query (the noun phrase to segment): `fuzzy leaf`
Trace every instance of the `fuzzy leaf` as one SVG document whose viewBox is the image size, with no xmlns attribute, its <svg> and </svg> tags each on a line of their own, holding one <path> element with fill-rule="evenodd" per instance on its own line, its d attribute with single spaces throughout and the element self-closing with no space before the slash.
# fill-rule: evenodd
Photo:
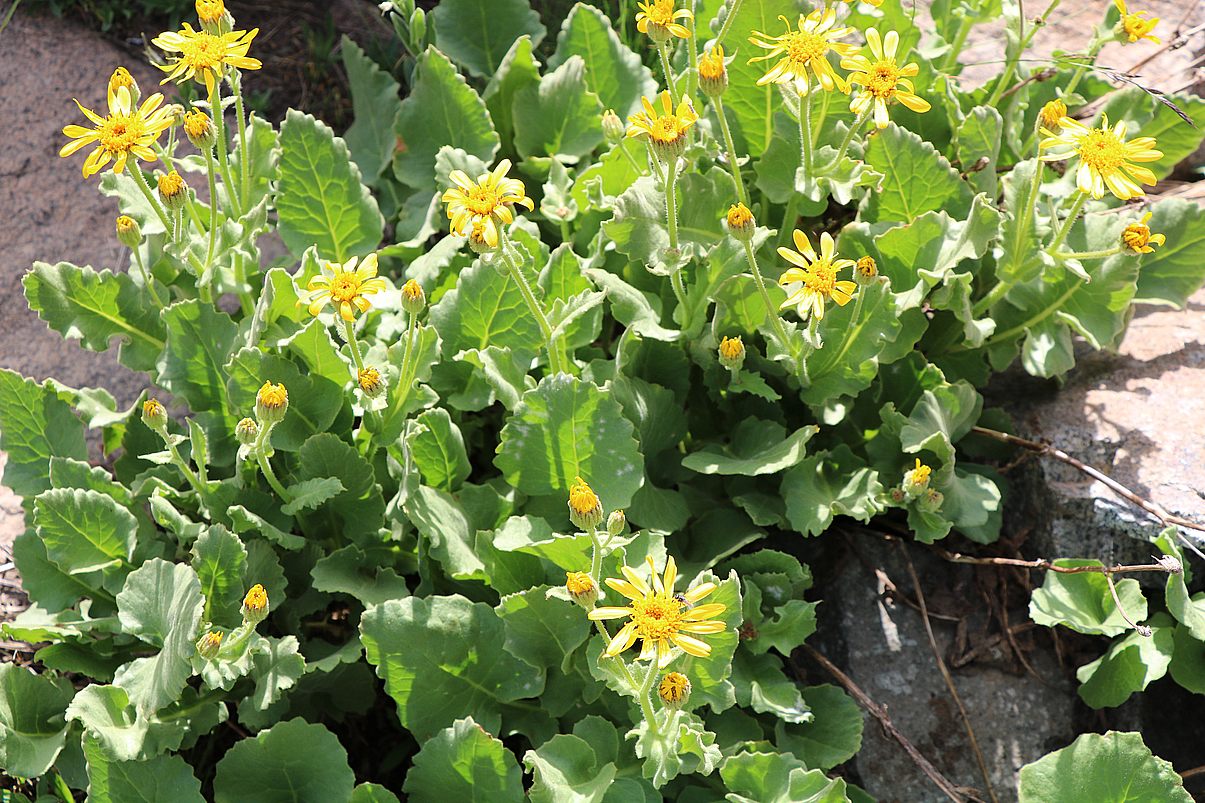
<svg viewBox="0 0 1205 803">
<path fill-rule="evenodd" d="M 347 803 L 351 797 L 355 780 L 344 749 L 336 736 L 320 724 L 312 724 L 300 719 L 292 719 L 275 725 L 251 738 L 238 741 L 218 763 L 214 785 L 214 800 L 218 803 L 234 803 L 251 799 L 264 803 L 300 803 L 320 800 L 332 803 Z"/>
<path fill-rule="evenodd" d="M 436 46 L 458 64 L 464 67 L 474 76 L 489 77 L 497 72 L 512 43 L 521 36 L 530 36 L 533 45 L 539 45 L 546 33 L 546 29 L 527 0 L 443 0 L 430 15 L 434 26 Z"/>
<path fill-rule="evenodd" d="M 521 772 L 513 753 L 506 749 L 500 740 L 483 729 L 470 716 L 456 721 L 423 744 L 422 749 L 413 757 L 413 766 L 407 774 L 404 789 L 409 798 L 417 803 L 441 803 L 448 800 L 497 803 L 518 802 L 524 799 Z"/>
<path fill-rule="evenodd" d="M 1019 803 L 1045 803 L 1056 800 L 1062 803 L 1124 803 L 1129 800 L 1147 803 L 1191 803 L 1191 798 L 1170 763 L 1153 755 L 1139 734 L 1110 731 L 1104 734 L 1084 733 L 1070 745 L 1022 767 L 1019 776 Z"/>
<path fill-rule="evenodd" d="M 641 59 L 622 42 L 613 28 L 610 20 L 599 10 L 584 3 L 576 3 L 565 20 L 557 41 L 557 49 L 549 61 L 549 68 L 554 69 L 576 54 L 584 60 L 587 84 L 592 91 L 597 94 L 604 108 L 613 109 L 622 119 L 639 111 L 641 96 L 655 96 L 658 86 L 650 70 L 641 63 Z"/>
<path fill-rule="evenodd" d="M 550 156 L 571 164 L 590 153 L 603 139 L 601 124 L 602 106 L 597 95 L 586 87 L 585 62 L 580 56 L 572 56 L 556 69 L 543 76 L 538 86 L 529 85 L 518 92 L 514 103 L 515 147 L 521 156 Z"/>
</svg>

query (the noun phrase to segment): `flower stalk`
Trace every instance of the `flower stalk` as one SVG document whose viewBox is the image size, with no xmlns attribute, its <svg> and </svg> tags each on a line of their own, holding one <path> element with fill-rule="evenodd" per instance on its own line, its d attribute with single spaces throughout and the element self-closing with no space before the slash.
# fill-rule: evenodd
<svg viewBox="0 0 1205 803">
<path fill-rule="evenodd" d="M 544 339 L 549 359 L 549 368 L 554 373 L 565 373 L 565 368 L 561 361 L 556 339 L 547 317 L 522 271 L 522 268 L 511 248 L 510 242 L 504 228 L 500 232 L 499 253 L 511 276 L 514 280 L 539 327 Z"/>
</svg>

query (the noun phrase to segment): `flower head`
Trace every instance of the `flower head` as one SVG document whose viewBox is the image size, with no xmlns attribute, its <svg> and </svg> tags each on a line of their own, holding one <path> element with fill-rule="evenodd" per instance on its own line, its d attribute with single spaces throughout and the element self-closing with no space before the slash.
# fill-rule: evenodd
<svg viewBox="0 0 1205 803">
<path fill-rule="evenodd" d="M 83 174 L 86 178 L 100 171 L 112 161 L 114 172 L 122 173 L 130 156 L 150 162 L 157 158 L 151 147 L 163 131 L 171 127 L 173 120 L 167 109 L 160 108 L 164 97 L 157 92 L 147 98 L 140 106 L 136 106 L 129 86 L 119 86 L 110 92 L 108 102 L 108 115 L 103 118 L 76 101 L 77 106 L 94 128 L 68 124 L 62 132 L 72 140 L 61 148 L 58 155 L 66 157 L 93 143 L 97 146 L 83 163 Z"/>
<path fill-rule="evenodd" d="M 615 510 L 608 516 L 607 523 L 607 532 L 610 537 L 615 537 L 621 534 L 627 525 L 626 515 L 623 510 Z"/>
<path fill-rule="evenodd" d="M 424 309 L 426 301 L 423 289 L 419 283 L 414 279 L 410 279 L 402 287 L 401 292 L 402 306 L 409 314 L 414 315 L 419 313 Z"/>
<path fill-rule="evenodd" d="M 1042 126 L 1049 129 L 1055 129 L 1059 127 L 1059 122 L 1062 118 L 1067 116 L 1068 108 L 1064 102 L 1060 99 L 1054 99 L 1044 104 L 1040 110 L 1039 117 Z"/>
<path fill-rule="evenodd" d="M 183 129 L 188 139 L 194 146 L 203 151 L 213 147 L 216 142 L 216 129 L 211 119 L 202 111 L 198 109 L 191 109 L 184 114 Z"/>
<path fill-rule="evenodd" d="M 566 572 L 566 588 L 576 603 L 587 609 L 592 609 L 598 598 L 598 589 L 591 575 L 586 572 Z"/>
<path fill-rule="evenodd" d="M 358 386 L 365 395 L 370 398 L 376 398 L 386 391 L 386 384 L 378 369 L 374 367 L 369 366 L 364 369 L 359 371 L 357 376 Z"/>
<path fill-rule="evenodd" d="M 1120 18 L 1117 28 L 1117 35 L 1119 39 L 1127 40 L 1131 44 L 1143 39 L 1158 43 L 1162 41 L 1150 33 L 1158 24 L 1159 18 L 1145 18 L 1148 12 L 1140 11 L 1133 13 L 1129 12 L 1125 0 L 1114 0 L 1114 4 L 1120 13 Z"/>
<path fill-rule="evenodd" d="M 264 385 L 258 390 L 256 398 L 256 413 L 259 420 L 262 424 L 276 423 L 283 420 L 289 404 L 287 389 L 283 384 L 273 384 L 269 381 L 265 381 Z"/>
<path fill-rule="evenodd" d="M 608 644 L 605 653 L 608 657 L 614 657 L 633 645 L 638 637 L 642 642 L 639 660 L 656 660 L 658 668 L 666 666 L 672 658 L 671 650 L 674 645 L 697 657 L 708 657 L 712 647 L 697 636 L 719 633 L 726 629 L 725 622 L 713 620 L 726 609 L 724 604 L 696 604 L 715 590 L 716 584 L 705 582 L 680 594 L 673 592 L 677 576 L 676 562 L 672 556 L 667 559 L 663 576 L 658 576 L 651 556 L 647 560 L 651 576 L 651 585 L 628 566 L 620 567 L 625 579 L 606 579 L 607 585 L 630 599 L 629 607 L 600 607 L 590 611 L 589 618 L 596 621 L 623 618 L 629 619 Z"/>
<path fill-rule="evenodd" d="M 151 398 L 145 401 L 142 407 L 142 419 L 145 425 L 149 428 L 156 431 L 165 430 L 168 418 L 166 409 L 157 399 Z"/>
<path fill-rule="evenodd" d="M 722 45 L 716 44 L 701 57 L 698 63 L 699 85 L 702 92 L 710 97 L 715 97 L 721 95 L 726 91 L 729 81 Z"/>
<path fill-rule="evenodd" d="M 209 27 L 217 26 L 222 20 L 226 12 L 223 0 L 196 0 L 195 5 L 195 9 L 199 20 L 204 26 Z"/>
<path fill-rule="evenodd" d="M 739 371 L 746 357 L 746 350 L 740 335 L 730 338 L 725 335 L 718 347 L 718 355 L 719 361 L 723 367 L 731 371 Z"/>
<path fill-rule="evenodd" d="M 823 318 L 826 303 L 830 298 L 842 307 L 851 300 L 857 287 L 856 282 L 836 279 L 841 270 L 855 265 L 853 260 L 839 258 L 835 251 L 835 242 L 827 232 L 820 235 L 821 250 L 818 254 L 812 247 L 806 235 L 796 228 L 793 237 L 797 251 L 782 247 L 778 248 L 778 254 L 792 264 L 779 278 L 779 284 L 783 286 L 796 285 L 794 289 L 788 289 L 788 296 L 780 308 L 795 307 L 800 318 L 806 320 L 812 314 L 819 320 Z"/>
<path fill-rule="evenodd" d="M 690 38 L 690 30 L 677 21 L 683 19 L 693 19 L 693 13 L 687 9 L 675 10 L 675 0 L 644 0 L 638 3 L 639 10 L 636 16 L 637 30 L 647 35 L 655 42 L 660 44 L 674 37 L 685 39 Z"/>
<path fill-rule="evenodd" d="M 254 624 L 259 622 L 266 618 L 269 612 L 269 603 L 266 591 L 262 584 L 256 584 L 250 588 L 245 596 L 242 606 L 242 613 L 244 622 Z"/>
<path fill-rule="evenodd" d="M 1127 225 L 1121 235 L 1123 246 L 1135 254 L 1153 253 L 1154 248 L 1151 244 L 1162 246 L 1166 243 L 1165 235 L 1161 233 L 1152 233 L 1148 225 L 1152 212 L 1146 212 L 1140 221 Z"/>
<path fill-rule="evenodd" d="M 160 198 L 166 207 L 173 210 L 182 208 L 186 201 L 188 196 L 187 184 L 179 173 L 173 169 L 169 173 L 160 175 L 157 180 L 157 187 Z"/>
<path fill-rule="evenodd" d="M 601 119 L 601 124 L 604 135 L 608 142 L 614 144 L 621 140 L 624 135 L 624 128 L 622 120 L 613 109 L 607 109 L 604 113 Z"/>
<path fill-rule="evenodd" d="M 231 67 L 247 70 L 261 69 L 262 64 L 259 60 L 246 56 L 251 43 L 259 29 L 215 34 L 204 31 L 196 31 L 186 21 L 179 32 L 164 32 L 152 40 L 153 44 L 170 53 L 180 53 L 178 57 L 160 68 L 168 74 L 162 82 L 192 80 L 204 83 L 210 96 L 214 93 L 216 83 L 224 77 L 226 68 Z"/>
<path fill-rule="evenodd" d="M 140 90 L 136 81 L 128 70 L 122 66 L 118 66 L 111 75 L 109 80 L 107 92 L 107 100 L 110 106 L 111 106 L 117 90 L 122 87 L 126 87 L 130 92 L 132 102 L 136 104 L 140 96 Z"/>
<path fill-rule="evenodd" d="M 905 472 L 902 485 L 905 493 L 909 498 L 919 497 L 929 486 L 933 468 L 922 463 L 920 459 L 916 457 L 914 469 Z"/>
<path fill-rule="evenodd" d="M 116 219 L 115 228 L 117 238 L 122 245 L 131 248 L 135 248 L 141 243 L 142 237 L 139 225 L 135 219 L 125 215 L 121 215 Z"/>
<path fill-rule="evenodd" d="M 630 126 L 627 132 L 627 137 L 645 137 L 652 145 L 658 156 L 667 162 L 680 156 L 685 149 L 689 131 L 699 118 L 688 98 L 684 96 L 675 110 L 669 91 L 663 91 L 658 97 L 659 110 L 648 97 L 642 97 L 643 110 L 629 117 Z"/>
<path fill-rule="evenodd" d="M 210 630 L 199 638 L 196 644 L 196 649 L 199 655 L 208 660 L 211 660 L 216 657 L 223 640 L 223 633 L 219 631 L 214 631 Z"/>
<path fill-rule="evenodd" d="M 260 430 L 258 423 L 253 419 L 249 417 L 245 417 L 238 422 L 235 429 L 236 438 L 242 446 L 250 446 L 257 440 Z"/>
<path fill-rule="evenodd" d="M 603 512 L 600 500 L 591 487 L 580 477 L 575 477 L 575 483 L 569 487 L 568 505 L 570 518 L 573 524 L 587 531 L 591 531 L 603 522 Z"/>
<path fill-rule="evenodd" d="M 890 101 L 897 100 L 908 108 L 919 113 L 927 112 L 931 107 L 929 103 L 915 94 L 911 78 L 918 74 L 919 69 L 916 63 L 910 62 L 901 67 L 896 60 L 899 43 L 899 34 L 891 30 L 883 38 L 875 28 L 866 31 L 867 42 L 874 61 L 861 54 L 842 59 L 841 66 L 852 71 L 848 82 L 859 86 L 859 90 L 849 105 L 854 114 L 863 114 L 873 105 L 873 114 L 876 127 L 880 129 L 885 128 L 889 120 L 887 108 Z"/>
<path fill-rule="evenodd" d="M 809 72 L 826 91 L 837 88 L 844 92 L 848 91 L 847 81 L 837 74 L 828 60 L 828 53 L 832 51 L 839 56 L 851 56 L 857 52 L 858 46 L 835 41 L 853 32 L 853 27 L 836 27 L 836 10 L 826 7 L 798 17 L 797 30 L 792 29 L 790 21 L 784 16 L 778 17 L 786 26 L 786 31 L 776 37 L 756 30 L 749 39 L 750 43 L 767 51 L 761 56 L 750 58 L 749 63 L 780 59 L 756 83 L 761 86 L 771 83 L 785 83 L 796 80 L 801 95 L 809 91 Z"/>
<path fill-rule="evenodd" d="M 855 274 L 856 278 L 859 283 L 866 283 L 875 279 L 878 275 L 877 264 L 873 257 L 868 255 L 860 258 L 855 264 Z"/>
<path fill-rule="evenodd" d="M 738 203 L 730 206 L 725 217 L 730 234 L 735 238 L 742 241 L 746 241 L 752 238 L 756 225 L 755 219 L 751 211 L 742 203 Z"/>
<path fill-rule="evenodd" d="M 310 279 L 307 285 L 308 292 L 302 302 L 308 304 L 308 312 L 316 317 L 328 303 L 336 308 L 344 321 L 355 321 L 356 311 L 366 313 L 372 305 L 366 296 L 373 295 L 386 289 L 385 279 L 377 278 L 378 266 L 377 254 L 367 255 L 361 262 L 356 256 L 343 264 L 328 262 L 319 274 Z"/>
<path fill-rule="evenodd" d="M 509 159 L 503 159 L 492 172 L 481 174 L 475 182 L 461 170 L 453 170 L 449 176 L 454 185 L 443 193 L 441 200 L 445 203 L 452 233 L 469 236 L 479 223 L 481 239 L 490 248 L 496 248 L 499 242 L 498 225 L 509 225 L 514 219 L 513 206 L 518 205 L 525 206 L 529 211 L 534 209 L 534 202 L 525 193 L 525 186 L 521 180 L 505 177 L 511 166 Z"/>
<path fill-rule="evenodd" d="M 1045 128 L 1040 131 L 1046 137 L 1040 143 L 1042 161 L 1060 161 L 1078 155 L 1080 160 L 1076 175 L 1076 182 L 1079 189 L 1095 198 L 1102 198 L 1106 188 L 1119 199 L 1125 200 L 1146 195 L 1137 182 L 1149 185 L 1156 184 L 1156 175 L 1149 169 L 1131 162 L 1152 162 L 1161 159 L 1164 153 L 1155 149 L 1156 141 L 1151 137 L 1139 137 L 1127 143 L 1125 139 L 1128 124 L 1123 120 L 1110 127 L 1106 115 L 1100 127 L 1090 128 L 1072 118 L 1064 117 L 1059 121 L 1061 132 L 1057 134 Z"/>
<path fill-rule="evenodd" d="M 691 682 L 687 676 L 678 672 L 669 672 L 664 675 L 658 685 L 658 695 L 666 709 L 675 710 L 679 709 L 688 701 L 691 691 Z"/>
</svg>

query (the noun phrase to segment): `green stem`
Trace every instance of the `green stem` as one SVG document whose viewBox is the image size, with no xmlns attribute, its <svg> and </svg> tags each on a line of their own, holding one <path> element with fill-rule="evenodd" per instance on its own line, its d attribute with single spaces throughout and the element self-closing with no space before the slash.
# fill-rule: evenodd
<svg viewBox="0 0 1205 803">
<path fill-rule="evenodd" d="M 659 180 L 664 182 L 665 178 L 665 174 L 659 159 L 652 148 L 651 142 L 646 139 L 646 146 L 649 160 L 651 162 Z"/>
<path fill-rule="evenodd" d="M 868 104 L 867 108 L 860 112 L 847 131 L 843 140 L 833 161 L 826 172 L 830 172 L 835 169 L 845 155 L 856 133 L 865 122 L 866 118 L 869 116 L 871 107 Z"/>
<path fill-rule="evenodd" d="M 205 273 L 209 270 L 212 264 L 216 240 L 216 230 L 218 226 L 218 204 L 214 163 L 212 148 L 205 148 L 205 155 L 209 193 L 210 221 L 206 259 L 204 265 Z"/>
<path fill-rule="evenodd" d="M 1046 249 L 1047 252 L 1052 254 L 1056 252 L 1068 235 L 1072 226 L 1079 215 L 1088 198 L 1088 194 L 1078 190 L 1077 196 L 1066 218 L 1052 241 Z"/>
<path fill-rule="evenodd" d="M 144 281 L 157 307 L 162 310 L 165 306 L 155 287 L 153 277 L 147 269 L 142 258 L 139 247 L 132 248 L 132 250 L 135 260 L 144 279 Z"/>
<path fill-rule="evenodd" d="M 183 459 L 177 447 L 172 441 L 170 436 L 165 430 L 159 433 L 167 446 L 173 462 L 181 471 L 190 485 L 198 495 L 204 505 L 207 500 L 207 493 L 205 488 L 198 477 Z"/>
<path fill-rule="evenodd" d="M 1051 304 L 1022 323 L 1002 332 L 997 333 L 988 339 L 984 346 L 1004 341 L 1043 321 L 1060 308 L 1064 303 L 1083 286 L 1082 282 L 1073 284 Z"/>
<path fill-rule="evenodd" d="M 138 187 L 160 220 L 168 237 L 172 237 L 173 229 L 172 223 L 163 207 L 149 186 L 143 173 L 137 164 L 128 164 L 129 171 Z"/>
<path fill-rule="evenodd" d="M 563 218 L 559 222 L 559 228 L 563 244 L 564 243 L 571 244 L 572 237 L 569 225 Z"/>
<path fill-rule="evenodd" d="M 1045 163 L 1036 158 L 1033 173 L 1023 206 L 1019 211 L 1021 219 L 1012 243 L 1012 258 L 1019 254 L 1037 203 Z M 1012 281 L 1002 280 L 975 304 L 972 311 L 973 317 L 978 317 L 987 311 L 996 303 L 1005 297 L 1013 285 Z"/>
<path fill-rule="evenodd" d="M 648 671 L 638 693 L 638 700 L 643 714 L 654 737 L 660 738 L 660 729 L 656 719 L 656 715 L 649 698 L 653 684 L 659 673 L 656 656 L 649 663 Z"/>
<path fill-rule="evenodd" d="M 1007 295 L 1008 291 L 1012 288 L 1013 283 L 1008 281 L 1001 281 L 993 287 L 991 291 L 976 303 L 973 308 L 973 317 L 979 317 Z"/>
<path fill-rule="evenodd" d="M 346 319 L 342 319 L 343 330 L 351 352 L 357 373 L 357 375 L 364 370 L 364 365 L 356 336 L 354 330 L 354 322 Z"/>
<path fill-rule="evenodd" d="M 751 241 L 747 240 L 744 243 L 747 260 L 754 278 L 757 288 L 771 320 L 783 350 L 794 355 L 795 351 L 791 347 L 791 342 L 782 321 L 778 310 L 772 302 L 758 264 L 753 246 Z"/>
<path fill-rule="evenodd" d="M 1119 245 L 1111 248 L 1102 250 L 1085 252 L 1058 252 L 1051 254 L 1059 260 L 1073 259 L 1081 260 L 1088 259 L 1097 259 L 1106 258 L 1120 253 L 1124 250 L 1123 246 Z"/>
<path fill-rule="evenodd" d="M 1008 54 L 1006 68 L 999 78 L 991 94 L 984 105 L 995 107 L 1012 81 L 1016 73 L 1020 58 L 1038 31 L 1041 26 L 1035 25 L 1027 36 L 1024 32 L 1024 8 L 1019 6 L 1019 25 L 1018 46 L 1015 53 Z M 1045 20 L 1057 7 L 1062 0 L 1051 0 L 1052 1 L 1039 19 Z"/>
<path fill-rule="evenodd" d="M 732 23 L 741 5 L 742 0 L 733 0 L 732 6 L 716 38 L 716 45 L 722 44 L 722 43 L 731 26 Z"/>
<path fill-rule="evenodd" d="M 750 201 L 745 186 L 740 167 L 737 160 L 737 156 L 729 124 L 726 118 L 724 105 L 721 97 L 717 96 L 714 100 L 715 108 L 726 150 L 729 158 L 730 170 L 735 182 L 739 201 L 748 207 Z"/>
<path fill-rule="evenodd" d="M 1101 39 L 1098 30 L 1093 34 L 1093 39 L 1090 45 L 1088 54 L 1084 61 L 1079 64 L 1075 72 L 1063 90 L 1063 96 L 1065 97 L 1073 93 L 1086 72 L 1089 66 L 1095 59 L 1104 44 L 1104 40 Z"/>
<path fill-rule="evenodd" d="M 627 149 L 627 139 L 626 137 L 618 142 L 618 149 L 624 156 L 632 167 L 636 172 L 638 176 L 644 175 L 647 171 L 647 166 L 643 168 L 641 167 Z"/>
<path fill-rule="evenodd" d="M 667 43 L 661 42 L 657 46 L 663 71 L 665 75 L 668 89 L 675 106 L 681 100 L 678 95 L 669 60 Z"/>
<path fill-rule="evenodd" d="M 698 73 L 698 62 L 696 28 L 695 20 L 693 14 L 687 19 L 687 25 L 690 35 L 685 43 L 688 50 L 688 55 L 689 69 L 687 77 L 687 85 L 686 94 L 693 99 L 695 90 Z"/>
<path fill-rule="evenodd" d="M 500 234 L 499 252 L 508 268 L 543 335 L 548 353 L 550 370 L 554 373 L 564 373 L 565 369 L 560 360 L 560 355 L 556 345 L 551 326 L 544 311 L 540 305 L 521 268 L 510 252 L 508 238 L 503 230 Z"/>
<path fill-rule="evenodd" d="M 669 246 L 670 250 L 676 252 L 679 246 L 678 239 L 678 231 L 676 185 L 677 175 L 678 159 L 674 158 L 667 166 L 667 173 L 665 183 L 665 192 Z"/>
<path fill-rule="evenodd" d="M 798 193 L 791 193 L 784 210 L 783 218 L 779 230 L 777 245 L 782 246 L 786 244 L 791 238 L 797 216 L 797 203 Z"/>
<path fill-rule="evenodd" d="M 238 196 L 237 187 L 231 177 L 228 154 L 228 143 L 225 131 L 224 113 L 221 104 L 221 80 L 216 80 L 209 98 L 216 135 L 216 148 L 224 186 L 231 208 L 235 218 L 241 218 L 242 214 L 241 204 Z"/>
<path fill-rule="evenodd" d="M 270 439 L 271 432 L 275 424 L 264 426 L 253 448 L 258 463 L 265 478 L 270 486 L 285 503 L 291 502 L 291 496 L 278 479 L 265 452 L 264 447 Z"/>
<path fill-rule="evenodd" d="M 250 189 L 249 156 L 247 147 L 246 128 L 246 117 L 241 89 L 241 75 L 236 69 L 234 72 L 233 91 L 235 98 L 235 107 L 238 125 L 239 147 L 239 163 L 241 198 L 246 199 L 250 204 Z"/>
<path fill-rule="evenodd" d="M 964 16 L 960 18 L 953 42 L 951 43 L 950 50 L 941 64 L 937 69 L 941 72 L 949 72 L 957 63 L 957 58 L 959 53 L 964 45 L 971 30 L 972 26 L 970 20 Z"/>
<path fill-rule="evenodd" d="M 799 118 L 801 149 L 801 163 L 804 168 L 805 177 L 810 178 L 813 172 L 812 153 L 811 101 L 811 93 L 799 95 Z"/>
</svg>

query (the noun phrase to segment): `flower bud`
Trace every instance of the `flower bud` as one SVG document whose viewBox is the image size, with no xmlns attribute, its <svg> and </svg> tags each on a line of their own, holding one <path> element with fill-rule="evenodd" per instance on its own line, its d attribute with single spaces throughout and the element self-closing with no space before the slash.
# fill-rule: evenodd
<svg viewBox="0 0 1205 803">
<path fill-rule="evenodd" d="M 260 430 L 258 423 L 253 419 L 245 416 L 236 426 L 236 438 L 241 445 L 250 446 L 254 444 L 258 438 Z"/>
<path fill-rule="evenodd" d="M 566 572 L 566 589 L 578 605 L 588 610 L 593 608 L 599 596 L 598 589 L 591 575 L 585 572 Z"/>
<path fill-rule="evenodd" d="M 729 81 L 725 63 L 723 47 L 717 44 L 698 61 L 699 88 L 706 95 L 713 98 L 720 96 L 727 90 Z"/>
<path fill-rule="evenodd" d="M 191 143 L 201 151 L 206 151 L 214 147 L 216 143 L 216 130 L 213 122 L 206 113 L 198 109 L 194 109 L 185 113 L 183 124 L 184 132 Z"/>
<path fill-rule="evenodd" d="M 1065 103 L 1059 99 L 1048 101 L 1041 109 L 1039 114 L 1041 125 L 1052 131 L 1057 131 L 1060 126 L 1060 120 L 1067 115 L 1068 109 Z"/>
<path fill-rule="evenodd" d="M 603 522 L 603 511 L 599 498 L 587 483 L 578 476 L 569 490 L 569 499 L 568 503 L 570 519 L 574 525 L 588 532 L 592 532 Z"/>
<path fill-rule="evenodd" d="M 730 206 L 726 216 L 726 221 L 730 235 L 739 241 L 746 242 L 752 239 L 756 227 L 756 223 L 753 214 L 743 203 L 738 203 Z"/>
<path fill-rule="evenodd" d="M 494 251 L 495 246 L 490 244 L 487 240 L 487 229 L 484 221 L 475 221 L 472 225 L 468 238 L 468 242 L 470 247 L 473 252 L 479 255 L 485 255 Z"/>
<path fill-rule="evenodd" d="M 876 279 L 878 275 L 877 264 L 873 257 L 868 255 L 860 258 L 855 264 L 855 268 L 854 272 L 857 283 L 861 285 L 867 285 L 873 283 Z"/>
<path fill-rule="evenodd" d="M 739 371 L 746 357 L 746 349 L 739 335 L 732 338 L 724 337 L 718 348 L 718 355 L 721 365 L 728 370 L 735 372 Z"/>
<path fill-rule="evenodd" d="M 613 109 L 607 109 L 602 118 L 602 129 L 607 142 L 614 145 L 624 138 L 625 129 L 622 120 Z"/>
<path fill-rule="evenodd" d="M 144 402 L 142 409 L 142 420 L 147 427 L 161 434 L 165 434 L 168 420 L 167 412 L 163 405 L 156 399 L 151 398 Z"/>
<path fill-rule="evenodd" d="M 902 487 L 907 497 L 911 499 L 915 499 L 921 496 L 929 486 L 932 470 L 929 466 L 922 464 L 918 457 L 915 462 L 915 467 L 904 474 Z"/>
<path fill-rule="evenodd" d="M 415 315 L 421 312 L 425 307 L 426 301 L 423 289 L 419 283 L 414 279 L 410 279 L 403 286 L 401 292 L 403 309 L 411 315 Z"/>
<path fill-rule="evenodd" d="M 117 238 L 121 244 L 131 249 L 136 248 L 140 245 L 142 238 L 140 227 L 136 220 L 126 215 L 117 217 L 115 226 Z"/>
<path fill-rule="evenodd" d="M 658 695 L 666 709 L 677 710 L 688 702 L 691 692 L 691 682 L 687 676 L 678 672 L 670 672 L 665 674 L 658 685 Z"/>
<path fill-rule="evenodd" d="M 413 44 L 420 44 L 425 41 L 426 33 L 426 27 L 425 12 L 422 8 L 416 7 L 410 17 L 410 22 L 411 40 Z"/>
<path fill-rule="evenodd" d="M 165 207 L 171 210 L 181 209 L 187 201 L 188 193 L 187 184 L 177 171 L 173 170 L 166 174 L 159 176 L 157 181 L 159 196 Z"/>
<path fill-rule="evenodd" d="M 199 21 L 207 32 L 213 34 L 221 30 L 223 22 L 227 19 L 226 11 L 223 0 L 196 0 L 195 8 Z"/>
<path fill-rule="evenodd" d="M 917 501 L 917 508 L 924 513 L 936 513 L 941 507 L 944 500 L 944 495 L 935 489 L 931 488 L 927 488 Z"/>
<path fill-rule="evenodd" d="M 136 81 L 126 68 L 122 67 L 117 67 L 112 74 L 109 80 L 108 89 L 109 96 L 114 95 L 119 87 L 124 87 L 128 88 L 131 98 L 131 102 L 136 105 L 140 98 L 140 90 Z"/>
<path fill-rule="evenodd" d="M 893 487 L 887 492 L 892 503 L 897 505 L 901 505 L 906 501 L 907 497 L 904 491 L 901 487 Z"/>
<path fill-rule="evenodd" d="M 1162 246 L 1167 241 L 1163 233 L 1153 234 L 1148 225 L 1153 213 L 1147 212 L 1140 221 L 1128 225 L 1122 232 L 1121 238 L 1122 246 L 1134 255 L 1154 252 L 1154 248 L 1151 244 Z"/>
<path fill-rule="evenodd" d="M 289 404 L 287 390 L 283 384 L 274 385 L 267 380 L 257 393 L 256 402 L 256 415 L 261 425 L 274 424 L 283 420 Z"/>
<path fill-rule="evenodd" d="M 361 390 L 368 398 L 373 399 L 377 398 L 383 394 L 387 388 L 387 384 L 377 368 L 369 366 L 358 372 L 358 384 Z"/>
<path fill-rule="evenodd" d="M 626 516 L 623 510 L 615 510 L 609 516 L 607 520 L 607 527 L 608 535 L 613 538 L 621 534 L 627 525 Z"/>
<path fill-rule="evenodd" d="M 211 630 L 200 637 L 196 643 L 196 650 L 201 656 L 207 660 L 213 660 L 216 656 L 222 644 L 223 638 L 223 633 L 219 631 L 213 631 Z"/>
<path fill-rule="evenodd" d="M 242 606 L 242 613 L 244 624 L 257 624 L 265 619 L 269 612 L 269 606 L 267 594 L 262 584 L 256 584 L 250 588 L 245 597 Z"/>
</svg>

